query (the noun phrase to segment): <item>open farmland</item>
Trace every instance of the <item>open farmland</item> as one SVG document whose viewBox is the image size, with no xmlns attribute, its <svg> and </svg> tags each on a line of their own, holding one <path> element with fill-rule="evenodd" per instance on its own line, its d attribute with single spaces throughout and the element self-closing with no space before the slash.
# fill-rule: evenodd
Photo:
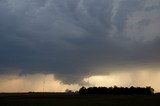
<svg viewBox="0 0 160 106">
<path fill-rule="evenodd" d="M 160 95 L 83 95 L 73 94 L 55 93 L 12 93 L 8 94 L 3 93 L 1 94 L 0 95 L 0 106 L 159 106 L 160 104 Z"/>
</svg>

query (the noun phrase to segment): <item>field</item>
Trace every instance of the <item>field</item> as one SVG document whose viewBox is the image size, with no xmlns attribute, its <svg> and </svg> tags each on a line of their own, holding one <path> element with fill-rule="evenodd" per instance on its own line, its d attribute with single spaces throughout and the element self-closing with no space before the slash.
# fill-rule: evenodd
<svg viewBox="0 0 160 106">
<path fill-rule="evenodd" d="M 2 93 L 0 95 L 0 106 L 160 106 L 160 95 L 84 95 L 72 94 L 54 93 L 12 93 L 8 94 Z"/>
</svg>

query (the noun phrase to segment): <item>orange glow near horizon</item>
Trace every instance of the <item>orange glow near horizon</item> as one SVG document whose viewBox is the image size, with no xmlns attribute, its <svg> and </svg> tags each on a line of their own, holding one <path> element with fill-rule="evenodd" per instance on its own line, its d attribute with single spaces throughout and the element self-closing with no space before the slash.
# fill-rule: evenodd
<svg viewBox="0 0 160 106">
<path fill-rule="evenodd" d="M 160 72 L 153 72 L 146 70 L 140 70 L 142 71 L 138 71 L 132 72 L 134 71 L 129 72 L 125 72 L 125 71 L 120 73 L 118 72 L 111 73 L 110 75 L 94 76 L 89 77 L 85 78 L 84 77 L 84 81 L 88 83 L 93 86 L 104 86 L 108 87 L 115 86 L 131 87 L 129 86 L 143 87 L 150 86 L 155 89 L 155 92 L 159 92 L 160 90 L 160 84 L 159 86 L 160 78 Z"/>
<path fill-rule="evenodd" d="M 84 85 L 80 85 L 78 82 L 74 84 L 66 84 L 62 82 L 64 81 L 59 80 L 54 77 L 54 74 L 35 74 L 31 75 L 29 74 L 25 76 L 13 75 L 0 75 L 0 92 L 30 92 L 28 91 L 37 92 L 63 92 L 67 89 L 69 89 L 75 91 L 79 89 L 79 88 Z M 115 86 L 121 86 L 125 87 L 136 86 L 143 87 L 150 86 L 155 89 L 155 92 L 159 92 L 160 90 L 160 84 L 159 86 L 160 78 L 160 72 L 158 71 L 153 72 L 148 70 L 142 70 L 140 71 L 134 71 L 126 72 L 128 71 L 118 72 L 113 72 L 107 75 L 95 75 L 88 77 L 84 77 L 86 78 L 82 79 L 85 84 L 84 86 L 88 87 L 91 86 L 104 86 L 108 87 Z"/>
<path fill-rule="evenodd" d="M 36 74 L 32 75 L 21 76 L 15 75 L 6 75 L 2 76 L 1 74 L 0 81 L 0 92 L 30 92 L 28 91 L 35 92 L 63 92 L 67 89 L 70 89 L 74 91 L 75 90 L 79 89 L 79 85 L 77 84 L 64 84 L 62 81 L 55 79 L 54 75 L 50 74 Z"/>
</svg>

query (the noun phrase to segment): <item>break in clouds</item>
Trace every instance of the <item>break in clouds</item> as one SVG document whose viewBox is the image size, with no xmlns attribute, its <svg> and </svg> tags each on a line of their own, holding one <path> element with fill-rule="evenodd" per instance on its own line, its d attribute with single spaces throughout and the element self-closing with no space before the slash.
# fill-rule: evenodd
<svg viewBox="0 0 160 106">
<path fill-rule="evenodd" d="M 60 79 L 65 83 L 80 83 L 85 78 L 94 75 L 108 75 L 115 71 L 131 71 L 143 69 L 152 70 L 151 72 L 159 71 L 160 53 L 160 1 L 158 0 L 0 0 L 0 74 L 7 74 L 18 73 L 23 80 L 23 75 L 40 73 L 47 74 L 54 74 L 56 78 Z"/>
</svg>

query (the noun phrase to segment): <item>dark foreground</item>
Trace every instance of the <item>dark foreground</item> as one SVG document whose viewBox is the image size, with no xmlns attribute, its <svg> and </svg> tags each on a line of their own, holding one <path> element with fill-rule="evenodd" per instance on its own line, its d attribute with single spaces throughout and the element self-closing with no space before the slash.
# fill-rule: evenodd
<svg viewBox="0 0 160 106">
<path fill-rule="evenodd" d="M 85 95 L 71 94 L 45 93 L 24 93 L 16 94 L 18 93 L 13 94 L 0 94 L 0 106 L 160 106 L 160 95 Z"/>
</svg>

